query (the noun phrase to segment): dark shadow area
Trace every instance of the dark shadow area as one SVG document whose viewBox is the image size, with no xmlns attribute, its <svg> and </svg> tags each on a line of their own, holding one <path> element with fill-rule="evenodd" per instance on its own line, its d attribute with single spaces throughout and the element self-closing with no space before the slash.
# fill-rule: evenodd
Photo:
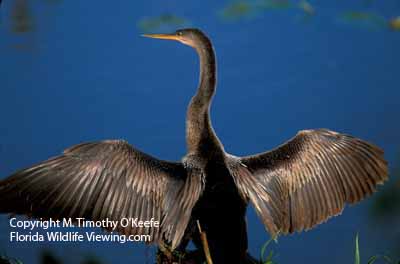
<svg viewBox="0 0 400 264">
<path fill-rule="evenodd" d="M 381 232 L 389 239 L 393 247 L 387 250 L 392 253 L 395 258 L 400 259 L 400 188 L 400 163 L 398 158 L 398 162 L 393 166 L 394 168 L 391 173 L 391 179 L 389 183 L 384 186 L 380 192 L 376 193 L 376 196 L 371 206 L 370 210 L 371 218 L 373 223 L 377 228 Z"/>
</svg>

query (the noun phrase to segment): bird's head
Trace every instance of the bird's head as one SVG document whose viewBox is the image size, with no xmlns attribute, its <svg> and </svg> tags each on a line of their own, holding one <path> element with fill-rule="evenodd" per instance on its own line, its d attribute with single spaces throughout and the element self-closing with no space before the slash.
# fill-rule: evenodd
<svg viewBox="0 0 400 264">
<path fill-rule="evenodd" d="M 170 34 L 145 34 L 141 36 L 152 38 L 160 39 L 173 40 L 178 41 L 186 45 L 196 48 L 205 43 L 209 43 L 209 41 L 207 37 L 203 32 L 198 29 L 192 28 L 189 28 L 185 29 L 180 29 Z"/>
</svg>

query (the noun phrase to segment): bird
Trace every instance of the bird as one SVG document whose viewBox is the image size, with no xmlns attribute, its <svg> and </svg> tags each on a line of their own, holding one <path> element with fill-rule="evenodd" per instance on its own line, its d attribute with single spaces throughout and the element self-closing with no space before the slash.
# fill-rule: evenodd
<svg viewBox="0 0 400 264">
<path fill-rule="evenodd" d="M 189 241 L 193 241 L 196 247 L 201 249 L 202 245 L 198 235 L 191 226 L 198 221 L 207 236 L 212 263 L 245 263 L 248 249 L 248 240 L 246 218 L 246 208 L 251 204 L 270 235 L 274 237 L 310 229 L 341 213 L 346 204 L 354 204 L 373 194 L 379 185 L 388 179 L 388 166 L 382 149 L 359 138 L 326 129 L 312 129 L 299 131 L 295 136 L 276 148 L 248 156 L 236 156 L 225 151 L 224 147 L 213 128 L 210 115 L 210 107 L 217 88 L 217 63 L 214 48 L 209 37 L 197 28 L 184 28 L 169 34 L 144 34 L 150 38 L 177 41 L 194 49 L 198 54 L 200 70 L 198 87 L 187 108 L 186 123 L 186 138 L 187 152 L 180 161 L 166 161 L 149 155 L 123 140 L 108 140 L 82 143 L 68 148 L 60 155 L 18 171 L 0 181 L 0 213 L 20 214 L 43 219 L 82 218 L 97 221 L 105 219 L 118 220 L 124 218 L 153 219 L 160 223 L 158 227 L 134 226 L 117 226 L 116 231 L 124 235 L 149 235 L 153 244 L 166 247 L 172 252 L 179 248 L 184 249 Z"/>
</svg>

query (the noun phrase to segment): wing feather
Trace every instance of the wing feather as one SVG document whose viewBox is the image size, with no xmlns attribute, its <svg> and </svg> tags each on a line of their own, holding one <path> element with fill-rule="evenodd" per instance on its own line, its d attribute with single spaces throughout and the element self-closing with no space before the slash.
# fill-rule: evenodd
<svg viewBox="0 0 400 264">
<path fill-rule="evenodd" d="M 182 237 L 190 217 L 192 208 L 197 201 L 203 189 L 201 175 L 193 173 L 188 174 L 182 164 L 158 160 L 134 148 L 124 141 L 112 140 L 80 144 L 66 149 L 62 155 L 48 160 L 26 169 L 19 171 L 7 178 L 0 181 L 0 213 L 6 213 L 23 214 L 39 218 L 73 218 L 84 217 L 90 220 L 102 220 L 107 218 L 111 220 L 119 220 L 123 218 L 138 218 L 143 221 L 153 219 L 161 223 L 160 228 L 118 227 L 118 232 L 128 235 L 132 234 L 151 235 L 152 242 L 158 243 L 162 238 L 174 248 L 178 245 Z"/>
<path fill-rule="evenodd" d="M 324 129 L 300 131 L 296 136 L 274 150 L 238 159 L 246 167 L 247 173 L 238 173 L 239 170 L 231 170 L 233 176 L 240 192 L 245 193 L 247 198 L 251 199 L 261 218 L 273 218 L 267 221 L 263 220 L 272 235 L 279 231 L 283 233 L 290 233 L 309 229 L 333 216 L 341 213 L 346 203 L 356 203 L 375 192 L 377 185 L 383 183 L 388 177 L 387 163 L 384 159 L 382 150 L 371 144 L 351 136 Z M 262 186 L 256 192 L 251 184 L 258 184 Z M 269 212 L 257 209 L 263 207 L 270 208 Z M 252 180 L 243 180 L 249 177 L 250 173 Z M 259 195 L 265 195 L 270 198 L 263 198 Z M 280 208 L 272 209 L 274 205 Z"/>
</svg>

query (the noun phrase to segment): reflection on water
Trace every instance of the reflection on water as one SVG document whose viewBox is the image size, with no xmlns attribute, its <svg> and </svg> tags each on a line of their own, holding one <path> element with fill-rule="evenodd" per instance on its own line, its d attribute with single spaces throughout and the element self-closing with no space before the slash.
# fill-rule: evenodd
<svg viewBox="0 0 400 264">
<path fill-rule="evenodd" d="M 139 29 L 143 31 L 144 32 L 158 32 L 162 31 L 167 32 L 180 27 L 186 27 L 190 24 L 189 21 L 183 18 L 177 16 L 173 14 L 164 14 L 157 17 L 153 17 L 145 18 L 140 19 L 137 24 Z"/>
<path fill-rule="evenodd" d="M 257 1 L 243 0 L 241 1 L 234 1 L 227 4 L 220 12 L 221 18 L 229 21 L 234 20 L 240 20 L 238 19 L 253 17 L 260 14 L 264 12 L 276 10 L 278 11 L 299 10 L 307 17 L 309 17 L 315 14 L 315 9 L 313 5 L 309 2 L 305 0 L 301 0 L 295 3 L 287 0 L 259 0 Z"/>
<path fill-rule="evenodd" d="M 298 5 L 300 9 L 304 11 L 305 14 L 311 16 L 315 14 L 315 9 L 308 1 L 304 0 L 303 0 L 301 1 L 300 1 Z"/>
<path fill-rule="evenodd" d="M 235 20 L 239 19 L 253 15 L 254 10 L 252 6 L 246 1 L 237 1 L 227 5 L 226 7 L 221 10 L 220 14 L 223 19 L 230 20 Z"/>
<path fill-rule="evenodd" d="M 372 28 L 381 29 L 387 27 L 387 20 L 382 16 L 375 13 L 370 12 L 352 11 L 347 11 L 342 14 L 341 17 L 342 20 L 351 24 L 358 25 L 360 25 Z"/>
<path fill-rule="evenodd" d="M 267 11 L 274 10 L 288 11 L 291 10 L 300 10 L 305 16 L 305 18 L 310 18 L 316 14 L 316 7 L 306 0 L 295 1 L 283 0 L 242 0 L 238 1 L 230 1 L 219 13 L 224 20 L 229 21 L 238 21 L 246 18 L 253 17 Z M 349 25 L 354 25 L 361 26 L 372 29 L 385 29 L 390 28 L 396 31 L 400 31 L 400 16 L 390 19 L 389 19 L 384 16 L 372 11 L 355 11 L 344 11 L 339 15 L 339 19 Z M 334 16 L 323 14 L 323 18 L 328 21 L 337 19 Z M 370 5 L 372 1 L 366 1 L 365 4 Z"/>
<path fill-rule="evenodd" d="M 399 16 L 395 18 L 394 18 L 389 21 L 390 28 L 393 30 L 400 31 L 400 16 Z"/>
<path fill-rule="evenodd" d="M 45 3 L 50 4 L 59 4 L 63 2 L 63 0 L 43 0 Z"/>
<path fill-rule="evenodd" d="M 15 33 L 24 33 L 33 31 L 34 27 L 33 19 L 31 11 L 29 6 L 27 0 L 14 0 L 14 5 L 11 11 L 12 26 L 11 30 Z"/>
<path fill-rule="evenodd" d="M 293 5 L 290 1 L 286 0 L 261 0 L 257 5 L 262 8 L 267 9 L 287 9 L 293 7 Z"/>
</svg>

